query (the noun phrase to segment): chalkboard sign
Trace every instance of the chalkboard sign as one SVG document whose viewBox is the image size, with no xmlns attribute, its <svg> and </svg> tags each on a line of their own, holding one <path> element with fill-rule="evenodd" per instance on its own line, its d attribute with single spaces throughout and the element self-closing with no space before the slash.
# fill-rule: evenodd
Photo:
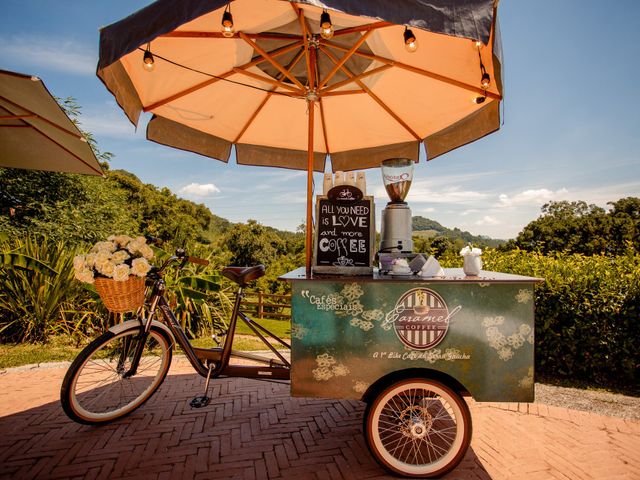
<svg viewBox="0 0 640 480">
<path fill-rule="evenodd" d="M 374 219 L 375 207 L 371 196 L 363 197 L 361 191 L 354 187 L 348 187 L 352 194 L 344 195 L 337 195 L 334 191 L 339 187 L 334 187 L 327 196 L 318 196 L 316 200 L 316 218 L 314 262 L 313 271 L 322 273 L 350 274 L 355 275 L 372 273 L 375 237 L 375 223 Z"/>
</svg>

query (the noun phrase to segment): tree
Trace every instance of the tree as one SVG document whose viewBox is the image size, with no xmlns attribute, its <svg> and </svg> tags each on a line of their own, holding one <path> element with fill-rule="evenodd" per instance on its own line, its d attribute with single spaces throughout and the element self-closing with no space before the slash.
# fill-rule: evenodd
<svg viewBox="0 0 640 480">
<path fill-rule="evenodd" d="M 245 224 L 237 224 L 230 229 L 225 237 L 226 245 L 232 255 L 232 261 L 234 265 L 243 266 L 251 266 L 259 264 L 263 264 L 267 267 L 273 263 L 279 255 L 287 253 L 286 244 L 278 235 L 275 230 L 264 226 L 254 220 L 250 220 Z"/>
<path fill-rule="evenodd" d="M 515 240 L 510 242 L 506 248 L 518 248 L 530 251 L 539 251 L 546 254 L 552 252 L 580 253 L 586 255 L 604 254 L 611 255 L 623 254 L 630 246 L 640 252 L 640 241 L 638 237 L 640 229 L 640 198 L 629 197 L 608 204 L 613 208 L 608 212 L 595 205 L 590 205 L 583 201 L 571 202 L 567 201 L 551 202 L 542 206 L 542 215 L 524 227 Z"/>
</svg>

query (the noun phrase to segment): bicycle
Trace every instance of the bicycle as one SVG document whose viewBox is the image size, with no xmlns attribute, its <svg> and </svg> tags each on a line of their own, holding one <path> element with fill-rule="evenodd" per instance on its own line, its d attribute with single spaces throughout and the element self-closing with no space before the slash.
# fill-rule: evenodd
<svg viewBox="0 0 640 480">
<path fill-rule="evenodd" d="M 249 317 L 240 309 L 245 287 L 265 274 L 265 267 L 261 265 L 250 267 L 225 267 L 221 274 L 238 285 L 231 317 L 221 346 L 208 349 L 193 347 L 172 310 L 166 297 L 166 284 L 162 274 L 171 265 L 179 261 L 181 269 L 189 262 L 207 266 L 208 261 L 190 256 L 181 248 L 158 268 L 154 267 L 147 275 L 144 305 L 137 310 L 134 318 L 110 328 L 84 348 L 69 367 L 61 386 L 61 404 L 67 416 L 78 423 L 96 425 L 110 422 L 129 414 L 144 404 L 157 390 L 164 380 L 171 364 L 174 345 L 178 344 L 197 373 L 206 378 L 204 395 L 193 399 L 190 405 L 195 408 L 206 406 L 209 402 L 207 395 L 210 379 L 220 376 L 255 378 L 282 381 L 290 379 L 290 361 L 268 341 L 269 337 L 290 350 L 289 344 Z M 275 359 L 232 349 L 238 319 L 243 321 L 275 355 Z M 233 356 L 261 363 L 258 365 L 230 365 L 229 361 Z"/>
</svg>

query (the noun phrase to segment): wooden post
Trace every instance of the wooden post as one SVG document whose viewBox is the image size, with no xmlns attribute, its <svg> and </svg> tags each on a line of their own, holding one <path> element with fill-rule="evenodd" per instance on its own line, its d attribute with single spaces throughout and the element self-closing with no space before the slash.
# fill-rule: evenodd
<svg viewBox="0 0 640 480">
<path fill-rule="evenodd" d="M 263 319 L 263 295 L 262 291 L 259 291 L 258 294 L 258 315 L 259 319 Z"/>
<path fill-rule="evenodd" d="M 308 279 L 311 275 L 311 270 L 313 243 L 313 184 L 314 162 L 314 114 L 315 100 L 310 99 L 307 101 L 308 107 L 308 114 L 309 118 L 308 131 L 307 188 L 307 214 L 306 237 L 306 273 Z M 310 75 L 309 82 L 311 90 L 315 90 L 317 80 L 315 77 L 317 54 L 315 47 L 309 48 L 310 67 L 309 71 Z"/>
</svg>

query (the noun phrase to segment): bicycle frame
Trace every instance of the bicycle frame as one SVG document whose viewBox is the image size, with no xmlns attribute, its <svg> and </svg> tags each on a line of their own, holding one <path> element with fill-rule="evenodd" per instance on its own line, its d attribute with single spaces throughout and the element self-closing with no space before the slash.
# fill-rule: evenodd
<svg viewBox="0 0 640 480">
<path fill-rule="evenodd" d="M 146 336 L 150 330 L 152 322 L 159 310 L 161 314 L 163 323 L 169 328 L 176 342 L 183 350 L 194 369 L 202 376 L 221 376 L 289 380 L 291 363 L 267 340 L 270 337 L 288 349 L 292 348 L 289 344 L 267 329 L 247 316 L 240 308 L 244 295 L 242 286 L 238 288 L 228 329 L 223 346 L 209 349 L 193 347 L 167 301 L 164 294 L 166 286 L 163 278 L 155 280 L 150 298 L 147 318 L 144 319 L 142 307 L 138 312 L 138 318 L 144 323 L 144 329 L 140 334 Z M 278 358 L 268 358 L 250 353 L 238 351 L 232 349 L 238 317 L 244 322 Z M 131 368 L 126 376 L 134 375 L 145 343 L 139 341 Z M 228 364 L 232 357 L 259 362 L 266 365 L 246 365 Z"/>
</svg>

